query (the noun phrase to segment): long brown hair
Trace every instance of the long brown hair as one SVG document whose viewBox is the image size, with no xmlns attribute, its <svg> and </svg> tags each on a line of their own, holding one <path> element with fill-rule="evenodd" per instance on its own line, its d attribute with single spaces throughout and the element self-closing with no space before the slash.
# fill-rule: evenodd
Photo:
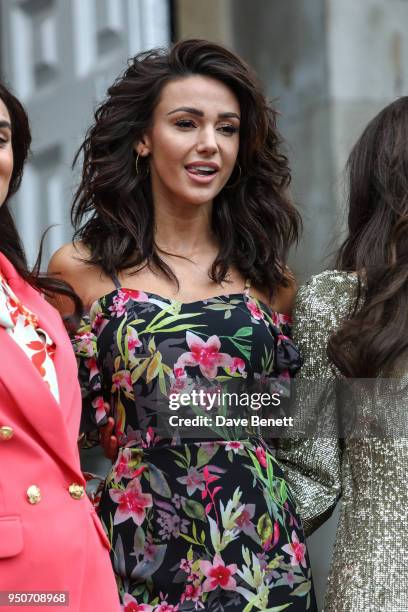
<svg viewBox="0 0 408 612">
<path fill-rule="evenodd" d="M 345 376 L 365 378 L 391 374 L 398 361 L 408 351 L 408 97 L 402 97 L 381 111 L 368 125 L 351 152 L 347 165 L 349 180 L 349 202 L 348 235 L 339 252 L 337 260 L 337 269 L 356 272 L 359 276 L 359 294 L 350 317 L 330 338 L 328 346 L 328 356 Z"/>
<path fill-rule="evenodd" d="M 288 195 L 290 172 L 287 159 L 281 148 L 281 140 L 276 125 L 276 112 L 269 106 L 253 73 L 239 57 L 225 48 L 207 41 L 191 39 L 179 42 L 169 50 L 156 49 L 136 55 L 123 75 L 108 89 L 108 96 L 95 112 L 95 120 L 76 156 L 75 161 L 83 154 L 82 179 L 75 196 L 71 217 L 76 230 L 75 237 L 81 239 L 90 250 L 90 262 L 100 266 L 108 276 L 125 268 L 148 265 L 160 270 L 177 283 L 174 274 L 161 258 L 154 241 L 154 213 L 150 181 L 143 166 L 143 160 L 139 160 L 139 174 L 135 173 L 134 143 L 141 139 L 151 125 L 153 114 L 163 88 L 169 81 L 195 75 L 209 76 L 227 85 L 237 97 L 241 110 L 240 148 L 238 158 L 241 171 L 235 171 L 228 184 L 215 199 L 212 218 L 212 229 L 220 244 L 220 251 L 212 267 L 211 278 L 218 283 L 222 282 L 233 265 L 255 285 L 267 287 L 272 295 L 280 285 L 287 285 L 285 263 L 289 247 L 298 237 L 300 218 Z"/>
<path fill-rule="evenodd" d="M 29 153 L 31 141 L 31 135 L 28 118 L 25 109 L 17 98 L 6 88 L 4 84 L 0 83 L 0 98 L 6 107 L 10 117 L 12 132 L 13 169 L 6 199 L 0 207 L 0 250 L 9 260 L 23 279 L 31 285 L 39 289 L 49 296 L 60 294 L 68 297 L 72 300 L 75 310 L 74 317 L 76 321 L 81 313 L 82 304 L 79 298 L 68 284 L 61 280 L 51 278 L 41 274 L 40 271 L 43 237 L 40 244 L 39 254 L 33 270 L 29 270 L 27 263 L 24 249 L 8 205 L 10 199 L 17 191 L 21 183 L 24 166 Z M 66 321 L 70 322 L 69 316 Z"/>
</svg>

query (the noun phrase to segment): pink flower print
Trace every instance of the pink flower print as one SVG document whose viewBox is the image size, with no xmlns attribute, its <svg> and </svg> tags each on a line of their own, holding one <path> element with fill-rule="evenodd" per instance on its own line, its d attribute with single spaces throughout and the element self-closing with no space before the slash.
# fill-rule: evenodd
<svg viewBox="0 0 408 612">
<path fill-rule="evenodd" d="M 280 534 L 280 530 L 278 521 L 274 521 L 273 533 L 263 542 L 262 546 L 263 550 L 268 551 L 275 547 L 279 540 Z"/>
<path fill-rule="evenodd" d="M 121 289 L 120 291 L 122 295 L 127 302 L 130 298 L 132 301 L 143 302 L 148 302 L 149 300 L 148 296 L 145 292 L 137 290 L 127 289 Z"/>
<path fill-rule="evenodd" d="M 190 582 L 196 583 L 200 581 L 200 574 L 197 572 L 193 572 L 188 576 L 187 581 Z"/>
<path fill-rule="evenodd" d="M 154 430 L 150 425 L 148 428 L 144 440 L 142 437 L 142 444 L 143 448 L 148 448 L 156 445 L 160 442 L 162 438 L 159 436 L 155 434 Z"/>
<path fill-rule="evenodd" d="M 142 346 L 142 343 L 139 338 L 138 335 L 137 331 L 133 328 L 129 326 L 127 330 L 127 337 L 126 337 L 129 355 L 132 360 L 135 356 L 135 349 L 138 347 Z"/>
<path fill-rule="evenodd" d="M 172 537 L 177 539 L 180 535 L 180 533 L 187 533 L 189 522 L 187 519 L 181 519 L 179 515 L 173 515 L 161 510 L 158 511 L 159 516 L 157 519 L 158 524 L 163 528 L 159 532 L 159 536 L 161 536 L 163 540 L 168 540 Z"/>
<path fill-rule="evenodd" d="M 148 296 L 143 292 L 135 290 L 125 289 L 120 289 L 115 296 L 112 301 L 112 306 L 108 307 L 110 312 L 120 318 L 126 311 L 126 305 L 129 300 L 140 302 L 148 302 Z"/>
<path fill-rule="evenodd" d="M 288 369 L 279 373 L 278 380 L 281 381 L 285 381 L 290 379 L 290 373 L 289 369 Z"/>
<path fill-rule="evenodd" d="M 212 562 L 200 560 L 200 568 L 206 579 L 202 586 L 204 592 L 212 591 L 218 587 L 228 590 L 236 590 L 236 581 L 232 576 L 237 572 L 237 564 L 231 564 L 226 566 L 220 555 L 216 554 Z"/>
<path fill-rule="evenodd" d="M 155 559 L 157 552 L 157 547 L 154 543 L 150 541 L 146 541 L 144 549 L 144 560 L 147 561 L 152 561 Z"/>
<path fill-rule="evenodd" d="M 120 317 L 126 312 L 126 304 L 127 300 L 120 299 L 119 295 L 114 297 L 113 300 L 112 306 L 111 306 L 107 309 L 112 312 L 113 315 L 119 318 Z"/>
<path fill-rule="evenodd" d="M 98 423 L 106 416 L 107 412 L 104 400 L 101 396 L 96 397 L 92 402 L 92 407 L 93 407 L 95 411 L 95 415 L 96 423 Z"/>
<path fill-rule="evenodd" d="M 257 447 L 255 452 L 258 460 L 261 466 L 265 468 L 267 467 L 266 453 L 264 448 L 260 447 Z"/>
<path fill-rule="evenodd" d="M 193 561 L 183 558 L 180 562 L 180 569 L 184 571 L 185 573 L 189 574 L 190 572 Z"/>
<path fill-rule="evenodd" d="M 113 501 L 118 504 L 114 518 L 114 525 L 119 524 L 131 518 L 136 525 L 140 526 L 143 522 L 145 518 L 145 508 L 152 507 L 152 495 L 142 493 L 141 485 L 138 478 L 133 478 L 128 484 L 125 490 L 111 489 L 109 491 L 110 496 Z"/>
<path fill-rule="evenodd" d="M 74 336 L 74 340 L 76 341 L 76 351 L 82 355 L 88 357 L 94 357 L 95 352 L 94 351 L 94 343 L 95 337 L 93 333 L 89 332 L 85 332 L 78 335 Z"/>
<path fill-rule="evenodd" d="M 112 393 L 122 388 L 126 391 L 125 392 L 131 393 L 133 390 L 130 371 L 125 370 L 121 370 L 116 372 L 112 375 L 112 380 L 113 384 L 111 390 Z"/>
<path fill-rule="evenodd" d="M 288 573 L 283 574 L 283 580 L 292 588 L 293 588 L 295 581 L 295 576 L 293 572 L 292 571 L 286 572 Z"/>
<path fill-rule="evenodd" d="M 202 593 L 202 590 L 200 585 L 191 584 L 187 584 L 185 588 L 185 590 L 181 597 L 181 603 L 182 603 L 186 600 L 195 601 L 193 602 L 198 602 L 200 597 Z"/>
<path fill-rule="evenodd" d="M 236 358 L 233 358 L 231 367 L 228 369 L 232 372 L 230 373 L 235 373 L 237 369 L 243 377 L 246 377 L 247 375 L 245 371 L 245 364 L 244 360 L 238 357 L 234 357 Z"/>
<path fill-rule="evenodd" d="M 243 509 L 241 513 L 236 520 L 237 527 L 247 535 L 252 535 L 254 532 L 254 525 L 251 520 L 255 513 L 255 504 L 246 504 Z"/>
<path fill-rule="evenodd" d="M 240 450 L 244 448 L 243 444 L 241 442 L 237 441 L 229 441 L 227 442 L 223 442 L 221 443 L 225 446 L 225 450 L 228 451 L 232 450 L 235 454 Z"/>
<path fill-rule="evenodd" d="M 170 388 L 169 395 L 182 393 L 188 386 L 188 378 L 186 373 L 183 368 L 174 368 L 173 375 L 170 375 L 171 386 Z"/>
<path fill-rule="evenodd" d="M 187 492 L 190 497 L 197 490 L 205 490 L 205 481 L 204 474 L 200 473 L 196 467 L 190 467 L 188 470 L 187 476 L 176 478 L 179 483 L 187 485 Z"/>
<path fill-rule="evenodd" d="M 251 312 L 251 316 L 256 320 L 260 320 L 264 319 L 264 314 L 260 308 L 256 301 L 255 301 L 250 296 L 246 302 L 247 307 L 250 311 Z"/>
<path fill-rule="evenodd" d="M 114 481 L 116 484 L 123 478 L 128 478 L 126 479 L 134 478 L 140 475 L 146 468 L 146 465 L 139 468 L 135 468 L 136 461 L 132 456 L 132 452 L 130 448 L 125 448 L 119 454 L 115 464 L 112 469 L 112 472 L 114 476 Z"/>
<path fill-rule="evenodd" d="M 284 507 L 287 512 L 289 512 L 290 516 L 289 521 L 289 526 L 292 527 L 299 528 L 299 524 L 294 515 L 291 513 L 288 502 L 285 502 Z"/>
<path fill-rule="evenodd" d="M 275 326 L 280 327 L 284 325 L 291 325 L 292 323 L 292 317 L 289 315 L 281 313 L 273 312 L 272 315 L 272 321 Z"/>
<path fill-rule="evenodd" d="M 175 493 L 171 500 L 176 509 L 180 509 L 182 504 L 182 499 L 183 499 L 179 494 Z"/>
<path fill-rule="evenodd" d="M 89 379 L 91 380 L 94 376 L 98 374 L 99 372 L 97 364 L 95 357 L 91 357 L 85 361 L 85 365 L 89 371 Z"/>
<path fill-rule="evenodd" d="M 218 366 L 226 368 L 231 367 L 233 361 L 231 356 L 225 353 L 220 353 L 221 344 L 219 338 L 215 335 L 210 337 L 205 341 L 190 331 L 186 331 L 186 342 L 191 352 L 187 352 L 182 354 L 175 365 L 175 368 L 184 368 L 187 366 L 199 366 L 201 372 L 203 376 L 210 380 L 214 379 L 217 375 Z"/>
<path fill-rule="evenodd" d="M 123 601 L 122 612 L 152 612 L 154 608 L 150 605 L 144 604 L 138 604 L 135 598 L 128 593 L 123 594 Z"/>
<path fill-rule="evenodd" d="M 101 333 L 108 322 L 108 319 L 105 318 L 102 312 L 97 312 L 93 320 L 92 327 L 97 335 Z"/>
<path fill-rule="evenodd" d="M 159 606 L 155 608 L 155 612 L 177 612 L 179 609 L 179 605 L 174 606 L 169 604 L 165 601 L 162 601 Z"/>
<path fill-rule="evenodd" d="M 305 556 L 306 548 L 305 544 L 301 543 L 295 531 L 292 531 L 292 542 L 283 546 L 282 545 L 282 550 L 291 556 L 290 562 L 292 566 L 296 566 L 301 565 L 305 568 L 307 567 L 306 562 Z"/>
</svg>

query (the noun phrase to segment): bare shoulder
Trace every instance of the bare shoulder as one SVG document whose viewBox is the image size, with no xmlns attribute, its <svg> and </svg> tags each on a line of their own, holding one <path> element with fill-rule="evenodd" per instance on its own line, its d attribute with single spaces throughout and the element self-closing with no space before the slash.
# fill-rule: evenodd
<svg viewBox="0 0 408 612">
<path fill-rule="evenodd" d="M 53 255 L 50 260 L 48 268 L 48 275 L 60 278 L 69 283 L 81 299 L 85 305 L 91 303 L 100 290 L 101 274 L 99 267 L 88 263 L 89 257 L 89 252 L 86 246 L 80 242 L 66 244 L 59 248 Z"/>
<path fill-rule="evenodd" d="M 83 269 L 89 267 L 89 266 L 86 262 L 89 256 L 89 250 L 80 242 L 76 242 L 74 243 L 68 243 L 59 248 L 52 256 L 49 263 L 48 270 L 49 274 L 56 276 L 63 276 L 79 272 Z"/>
<path fill-rule="evenodd" d="M 60 247 L 53 255 L 48 266 L 48 274 L 62 278 L 69 283 L 74 286 L 76 280 L 88 271 L 90 267 L 87 263 L 89 253 L 86 247 L 80 242 L 71 242 Z"/>
</svg>

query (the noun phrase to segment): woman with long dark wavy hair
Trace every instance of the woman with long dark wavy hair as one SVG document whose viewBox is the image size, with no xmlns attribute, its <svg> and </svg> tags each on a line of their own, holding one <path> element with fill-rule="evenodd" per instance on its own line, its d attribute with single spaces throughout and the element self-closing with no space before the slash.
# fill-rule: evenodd
<svg viewBox="0 0 408 612">
<path fill-rule="evenodd" d="M 348 160 L 349 195 L 348 236 L 339 251 L 335 270 L 321 273 L 300 289 L 294 311 L 294 337 L 305 361 L 299 376 L 310 390 L 319 384 L 326 394 L 318 420 L 326 433 L 318 432 L 315 440 L 289 441 L 281 445 L 278 454 L 299 506 L 307 533 L 312 533 L 331 513 L 341 496 L 342 504 L 324 609 L 328 612 L 351 612 L 367 610 L 407 611 L 408 581 L 406 554 L 408 546 L 408 504 L 407 471 L 408 465 L 406 381 L 408 334 L 408 97 L 402 97 L 383 109 L 368 125 L 354 147 Z M 334 422 L 341 422 L 342 440 L 328 433 Z M 310 398 L 304 390 L 301 399 L 305 406 Z"/>
<path fill-rule="evenodd" d="M 84 169 L 73 207 L 77 243 L 63 247 L 53 258 L 50 269 L 70 281 L 89 309 L 89 319 L 75 336 L 74 345 L 80 364 L 84 389 L 84 426 L 103 426 L 107 421 L 106 402 L 112 410 L 119 453 L 106 479 L 98 509 L 112 546 L 112 558 L 124 610 L 284 610 L 315 610 L 314 595 L 303 532 L 286 484 L 270 450 L 260 438 L 225 430 L 213 440 L 209 431 L 204 439 L 191 427 L 186 439 L 160 433 L 160 419 L 170 418 L 169 398 L 201 390 L 210 395 L 232 383 L 263 382 L 265 391 L 276 379 L 290 377 L 299 367 L 298 352 L 286 334 L 286 307 L 294 288 L 285 264 L 288 248 L 298 235 L 299 217 L 287 194 L 290 175 L 276 127 L 275 116 L 249 67 L 233 53 L 207 41 L 187 40 L 166 51 L 153 49 L 130 60 L 128 70 L 110 87 L 81 148 Z"/>
<path fill-rule="evenodd" d="M 8 207 L 9 200 L 19 187 L 31 140 L 27 116 L 21 104 L 4 85 L 0 84 L 0 423 L 0 585 L 5 605 L 23 605 L 32 610 L 47 606 L 66 606 L 74 612 L 95 609 L 111 612 L 120 608 L 108 554 L 109 544 L 84 490 L 85 483 L 80 468 L 77 445 L 81 403 L 80 390 L 76 380 L 76 366 L 68 336 L 58 312 L 44 300 L 41 294 L 60 295 L 74 301 L 76 312 L 80 314 L 80 302 L 65 281 L 39 276 L 39 260 L 33 271 L 29 271 L 21 242 Z"/>
</svg>

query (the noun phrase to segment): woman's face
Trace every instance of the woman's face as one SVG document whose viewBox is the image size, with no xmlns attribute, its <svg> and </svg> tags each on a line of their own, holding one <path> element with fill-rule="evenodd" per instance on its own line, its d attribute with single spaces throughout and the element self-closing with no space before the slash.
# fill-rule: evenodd
<svg viewBox="0 0 408 612">
<path fill-rule="evenodd" d="M 234 169 L 239 149 L 240 108 L 237 98 L 229 88 L 221 82 L 209 77 L 195 75 L 171 81 L 164 86 L 153 116 L 153 125 L 142 141 L 135 144 L 136 151 L 142 156 L 149 156 L 150 170 L 154 202 L 161 200 L 176 205 L 199 205 L 211 203 L 216 195 L 223 189 Z"/>
<path fill-rule="evenodd" d="M 0 206 L 3 204 L 7 196 L 10 181 L 13 169 L 13 153 L 11 139 L 11 123 L 9 114 L 7 108 L 2 100 L 0 98 Z"/>
</svg>

